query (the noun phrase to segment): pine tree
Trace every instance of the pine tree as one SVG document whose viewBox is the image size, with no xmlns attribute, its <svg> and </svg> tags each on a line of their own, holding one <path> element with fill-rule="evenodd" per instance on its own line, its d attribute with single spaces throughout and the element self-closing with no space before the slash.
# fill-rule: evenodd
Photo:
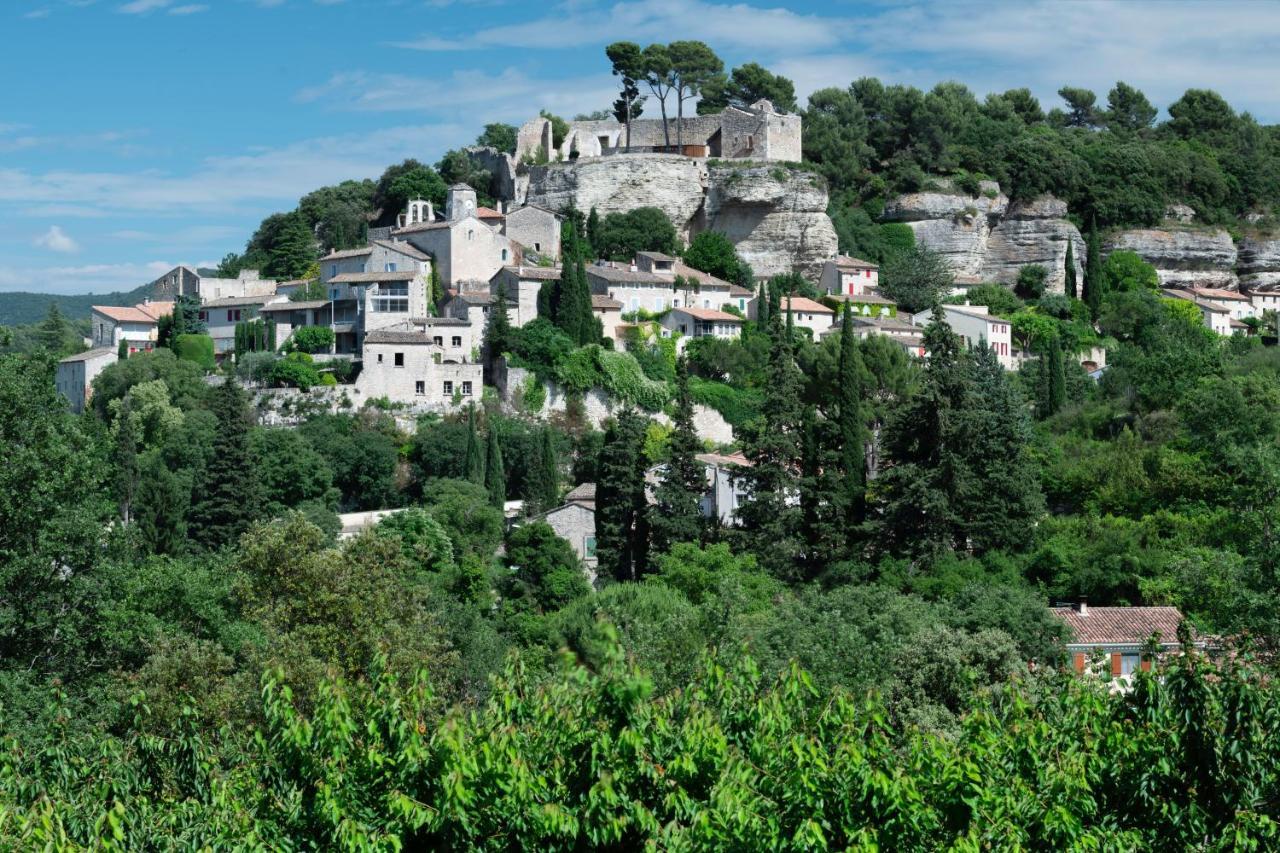
<svg viewBox="0 0 1280 853">
<path fill-rule="evenodd" d="M 1048 388 L 1049 414 L 1055 414 L 1061 410 L 1065 404 L 1066 398 L 1064 363 L 1059 336 L 1055 335 L 1050 340 L 1046 357 L 1048 361 Z"/>
<path fill-rule="evenodd" d="M 555 507 L 559 500 L 559 468 L 551 427 L 544 427 L 541 431 L 538 456 L 531 463 L 525 478 L 525 499 L 531 514 L 546 511 Z"/>
<path fill-rule="evenodd" d="M 682 357 L 677 364 L 676 389 L 676 404 L 669 444 L 670 455 L 655 491 L 655 503 L 649 508 L 654 552 L 664 553 L 679 542 L 697 542 L 703 539 L 707 524 L 701 509 L 701 501 L 707 490 L 706 467 L 696 458 L 702 447 L 693 423 L 693 401 L 689 392 L 687 361 Z"/>
<path fill-rule="evenodd" d="M 45 349 L 54 354 L 61 354 L 67 347 L 69 332 L 69 327 L 56 302 L 51 302 L 45 317 L 36 329 L 36 338 Z"/>
<path fill-rule="evenodd" d="M 191 509 L 189 524 L 192 539 L 211 551 L 233 544 L 257 517 L 260 501 L 258 481 L 253 472 L 249 446 L 250 412 L 246 396 L 235 380 L 229 379 L 211 392 L 210 408 L 217 421 L 217 430 L 209 460 L 194 490 L 195 499 Z"/>
<path fill-rule="evenodd" d="M 1103 301 L 1105 285 L 1103 278 L 1100 240 L 1095 224 L 1092 224 L 1087 239 L 1087 255 L 1084 280 L 1083 299 L 1089 309 L 1091 318 L 1096 321 Z"/>
<path fill-rule="evenodd" d="M 647 505 L 645 494 L 645 462 L 642 449 L 648 420 L 630 409 L 620 413 L 605 433 L 604 445 L 599 455 L 596 496 L 596 520 L 597 556 L 600 573 L 621 581 L 636 580 L 647 571 L 649 535 Z"/>
<path fill-rule="evenodd" d="M 1074 254 L 1073 241 L 1068 239 L 1067 251 L 1065 262 L 1065 292 L 1066 296 L 1072 299 L 1076 299 L 1078 295 L 1077 290 L 1077 281 Z"/>
<path fill-rule="evenodd" d="M 840 471 L 843 478 L 844 506 L 844 520 L 850 535 L 865 519 L 866 445 L 867 438 L 865 405 L 866 387 L 869 379 L 853 329 L 852 307 L 846 303 L 842 317 L 841 344 L 837 375 L 838 386 L 835 392 L 838 441 L 841 450 Z"/>
<path fill-rule="evenodd" d="M 797 575 L 797 559 L 801 554 L 799 511 L 794 502 L 794 480 L 800 466 L 802 421 L 800 372 L 795 363 L 790 343 L 784 336 L 779 314 L 771 314 L 768 331 L 771 339 L 763 415 L 745 429 L 744 452 L 751 464 L 744 473 L 748 496 L 738 513 L 747 540 L 762 565 L 783 579 L 794 580 Z"/>
<path fill-rule="evenodd" d="M 143 454 L 139 483 L 134 504 L 133 521 L 142 545 L 150 554 L 178 554 L 186 550 L 187 536 L 186 512 L 190 499 L 190 482 L 169 470 L 160 454 L 154 451 Z"/>
<path fill-rule="evenodd" d="M 797 483 L 800 501 L 800 529 L 803 551 L 798 566 L 801 580 L 814 580 L 827 568 L 844 557 L 850 531 L 846 522 L 847 491 L 841 469 L 843 458 L 838 424 L 819 417 L 815 406 L 809 405 L 802 411 L 800 473 Z"/>
<path fill-rule="evenodd" d="M 465 451 L 465 461 L 466 479 L 478 485 L 485 485 L 484 458 L 480 447 L 477 429 L 475 405 L 471 405 L 468 410 L 468 433 Z"/>
<path fill-rule="evenodd" d="M 489 494 L 490 504 L 501 511 L 506 500 L 506 479 L 500 443 L 496 427 L 491 419 L 487 439 L 484 484 Z"/>
<path fill-rule="evenodd" d="M 129 352 L 128 341 L 122 338 L 118 343 L 117 352 L 117 359 L 121 361 L 128 359 Z"/>
</svg>

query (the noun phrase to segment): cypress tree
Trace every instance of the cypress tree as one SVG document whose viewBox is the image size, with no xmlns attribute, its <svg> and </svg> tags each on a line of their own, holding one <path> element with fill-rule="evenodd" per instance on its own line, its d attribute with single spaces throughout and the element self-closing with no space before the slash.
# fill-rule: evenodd
<svg viewBox="0 0 1280 853">
<path fill-rule="evenodd" d="M 601 218 L 596 207 L 594 205 L 591 209 L 586 222 L 586 241 L 593 257 L 600 257 L 601 236 Z"/>
<path fill-rule="evenodd" d="M 1065 295 L 1072 299 L 1077 299 L 1077 283 L 1073 244 L 1072 240 L 1068 238 L 1068 243 L 1065 264 Z"/>
<path fill-rule="evenodd" d="M 260 494 L 257 478 L 253 474 L 249 448 L 250 412 L 247 397 L 234 379 L 228 379 L 211 393 L 210 408 L 217 421 L 217 430 L 209 460 L 194 490 L 195 500 L 190 513 L 189 526 L 193 540 L 212 551 L 233 544 L 255 519 L 259 510 Z"/>
<path fill-rule="evenodd" d="M 532 513 L 549 510 L 557 505 L 559 498 L 559 469 L 551 427 L 544 427 L 541 431 L 538 454 L 529 467 L 525 480 L 525 499 Z"/>
<path fill-rule="evenodd" d="M 485 331 L 485 347 L 487 356 L 491 364 L 510 348 L 511 334 L 511 328 L 509 314 L 509 303 L 505 285 L 498 287 L 497 299 L 494 308 L 490 313 L 488 324 Z"/>
<path fill-rule="evenodd" d="M 1054 413 L 1050 391 L 1049 360 L 1046 353 L 1042 353 L 1037 361 L 1036 380 L 1036 409 L 1038 417 L 1042 419 L 1049 417 Z"/>
<path fill-rule="evenodd" d="M 654 493 L 655 503 L 649 508 L 653 547 L 656 552 L 665 553 L 676 543 L 701 541 L 707 524 L 701 509 L 701 500 L 707 490 L 706 469 L 696 458 L 702 447 L 693 423 L 693 403 L 688 387 L 688 369 L 686 360 L 682 357 L 677 364 L 676 387 L 676 406 L 669 446 L 670 456 Z"/>
<path fill-rule="evenodd" d="M 1050 340 L 1046 356 L 1048 360 L 1048 386 L 1049 414 L 1055 414 L 1061 410 L 1065 404 L 1066 398 L 1064 363 L 1059 336 L 1055 335 Z"/>
<path fill-rule="evenodd" d="M 1089 308 L 1091 318 L 1096 321 L 1103 301 L 1105 284 L 1103 278 L 1100 240 L 1096 228 L 1096 224 L 1092 224 L 1087 240 L 1087 254 L 1084 281 L 1083 299 Z"/>
<path fill-rule="evenodd" d="M 769 322 L 769 303 L 767 285 L 763 280 L 759 286 L 759 294 L 757 298 L 757 324 L 762 329 L 767 329 Z"/>
<path fill-rule="evenodd" d="M 558 298 L 552 308 L 555 323 L 580 346 L 599 343 L 601 335 L 600 324 L 592 311 L 590 290 L 586 275 L 582 242 L 579 238 L 575 224 L 571 220 L 566 223 L 564 244 L 568 247 L 562 269 Z"/>
<path fill-rule="evenodd" d="M 126 395 L 117 415 L 114 460 L 116 471 L 116 494 L 121 520 L 126 526 L 131 522 L 132 510 L 140 480 L 136 441 L 131 420 L 131 401 Z"/>
<path fill-rule="evenodd" d="M 605 433 L 604 445 L 599 455 L 597 475 L 596 527 L 598 564 L 601 574 L 608 575 L 619 581 L 636 580 L 647 571 L 649 533 L 644 473 L 645 467 L 643 448 L 647 419 L 629 409 L 621 412 Z"/>
<path fill-rule="evenodd" d="M 478 485 L 485 485 L 484 460 L 478 439 L 475 408 L 473 403 L 468 409 L 468 433 L 465 452 L 465 472 L 467 480 Z"/>
<path fill-rule="evenodd" d="M 491 420 L 487 438 L 484 484 L 489 494 L 490 504 L 501 511 L 506 499 L 506 479 L 499 438 L 495 423 Z"/>
<path fill-rule="evenodd" d="M 846 302 L 842 316 L 841 343 L 837 376 L 838 386 L 835 393 L 838 443 L 841 450 L 840 469 L 843 479 L 845 522 L 850 528 L 860 526 L 865 517 L 866 417 L 864 398 L 868 376 L 854 332 L 852 307 Z"/>
<path fill-rule="evenodd" d="M 548 280 L 543 282 L 539 288 L 536 305 L 537 317 L 545 319 L 555 324 L 556 316 L 555 310 L 558 298 L 559 281 Z M 562 269 L 561 276 L 565 274 Z"/>
<path fill-rule="evenodd" d="M 800 401 L 801 376 L 794 360 L 790 343 L 784 336 L 779 315 L 771 312 L 769 323 L 770 348 L 763 415 L 745 428 L 744 452 L 751 464 L 744 473 L 748 496 L 738 513 L 747 540 L 763 566 L 783 579 L 796 580 L 797 560 L 801 554 L 799 511 L 793 500 L 796 471 L 800 468 L 802 422 L 803 414 Z"/>
<path fill-rule="evenodd" d="M 849 530 L 845 522 L 845 514 L 848 497 L 841 469 L 843 448 L 839 444 L 839 427 L 835 422 L 819 418 L 815 406 L 806 405 L 802 415 L 800 473 L 798 484 L 800 503 L 800 526 L 803 551 L 799 564 L 800 579 L 811 580 L 819 576 L 825 569 L 845 556 Z"/>
<path fill-rule="evenodd" d="M 122 338 L 118 343 L 117 352 L 117 356 L 118 360 L 122 361 L 127 359 L 129 354 L 128 341 Z"/>
</svg>

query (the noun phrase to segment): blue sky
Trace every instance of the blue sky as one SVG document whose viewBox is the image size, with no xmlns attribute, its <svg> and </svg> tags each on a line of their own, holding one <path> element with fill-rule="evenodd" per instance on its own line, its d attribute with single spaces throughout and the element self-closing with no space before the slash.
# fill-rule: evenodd
<svg viewBox="0 0 1280 853">
<path fill-rule="evenodd" d="M 135 287 L 178 263 L 208 264 L 241 246 L 263 215 L 290 208 L 308 190 L 348 178 L 376 177 L 386 165 L 412 156 L 433 163 L 448 148 L 469 143 L 487 121 L 518 123 L 545 107 L 566 115 L 608 106 L 615 88 L 601 47 L 622 37 L 643 43 L 693 37 L 709 42 L 730 65 L 755 60 L 793 78 L 801 94 L 866 75 L 926 87 L 944 79 L 960 80 L 979 93 L 1029 85 L 1049 107 L 1060 84 L 1091 86 L 1102 95 L 1118 78 L 1140 87 L 1162 108 L 1189 86 L 1213 87 L 1266 123 L 1279 122 L 1280 4 L 1265 2 L 980 2 L 933 0 L 900 3 L 679 0 L 570 1 L 535 4 L 497 0 L 0 0 L 0 290 L 98 292 Z"/>
</svg>

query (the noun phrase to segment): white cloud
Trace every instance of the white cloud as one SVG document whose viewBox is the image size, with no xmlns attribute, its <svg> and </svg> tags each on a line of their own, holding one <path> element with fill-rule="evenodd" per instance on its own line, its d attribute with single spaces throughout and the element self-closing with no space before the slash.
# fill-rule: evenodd
<svg viewBox="0 0 1280 853">
<path fill-rule="evenodd" d="M 548 16 L 529 21 L 495 26 L 456 36 L 429 35 L 396 44 L 400 47 L 431 51 L 452 51 L 504 47 L 523 49 L 560 49 L 607 43 L 619 37 L 637 41 L 667 41 L 673 38 L 706 40 L 718 48 L 732 47 L 774 51 L 785 50 L 835 48 L 849 30 L 850 22 L 845 19 L 803 14 L 779 7 L 765 8 L 744 3 L 719 4 L 696 0 L 636 0 L 615 4 L 605 9 L 555 7 Z"/>
<path fill-rule="evenodd" d="M 60 226 L 54 225 L 44 234 L 35 239 L 34 245 L 55 252 L 65 254 L 74 254 L 80 250 L 79 244 L 62 230 Z"/>
<path fill-rule="evenodd" d="M 125 14 L 145 14 L 159 9 L 163 9 L 171 5 L 172 0 L 132 0 L 132 2 L 127 3 L 119 7 L 118 11 Z"/>
<path fill-rule="evenodd" d="M 178 16 L 194 14 L 203 12 L 209 9 L 208 5 L 198 4 L 191 4 L 171 8 L 167 14 Z"/>
<path fill-rule="evenodd" d="M 49 17 L 52 10 L 46 7 L 32 10 L 24 14 L 23 17 L 30 20 L 40 19 Z"/>
</svg>

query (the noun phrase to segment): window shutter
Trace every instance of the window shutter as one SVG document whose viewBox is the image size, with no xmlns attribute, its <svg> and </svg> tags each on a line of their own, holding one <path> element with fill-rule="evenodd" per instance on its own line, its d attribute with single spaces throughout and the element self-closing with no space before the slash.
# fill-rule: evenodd
<svg viewBox="0 0 1280 853">
<path fill-rule="evenodd" d="M 1111 659 L 1111 674 L 1114 678 L 1120 676 L 1122 672 L 1122 655 L 1119 653 L 1112 653 L 1110 657 Z"/>
<path fill-rule="evenodd" d="M 1152 668 L 1152 662 L 1150 658 L 1145 656 L 1141 659 L 1140 666 L 1140 670 L 1146 672 L 1150 672 Z"/>
<path fill-rule="evenodd" d="M 1074 669 L 1077 674 L 1083 674 L 1085 669 L 1085 654 L 1082 652 L 1076 652 L 1074 655 Z"/>
</svg>

